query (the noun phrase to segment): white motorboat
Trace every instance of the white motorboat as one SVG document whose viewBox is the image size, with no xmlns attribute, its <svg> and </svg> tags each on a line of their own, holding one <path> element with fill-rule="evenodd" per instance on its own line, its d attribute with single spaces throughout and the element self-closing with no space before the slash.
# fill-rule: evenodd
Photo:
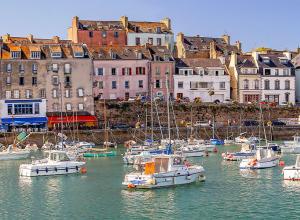
<svg viewBox="0 0 300 220">
<path fill-rule="evenodd" d="M 284 167 L 282 172 L 284 177 L 284 180 L 286 180 L 299 181 L 300 179 L 300 155 L 297 155 L 297 157 L 295 165 L 292 166 L 288 166 Z"/>
<path fill-rule="evenodd" d="M 260 169 L 269 168 L 277 166 L 279 161 L 279 157 L 276 155 L 274 155 L 274 151 L 273 151 L 270 149 L 264 150 L 266 149 L 260 149 L 256 151 L 256 154 L 253 158 L 243 159 L 240 164 L 240 169 Z"/>
<path fill-rule="evenodd" d="M 84 168 L 85 162 L 83 161 L 79 161 L 71 160 L 65 151 L 55 150 L 53 151 L 46 151 L 46 157 L 45 159 L 33 161 L 31 164 L 24 164 L 20 165 L 19 172 L 20 176 L 25 176 L 31 177 L 40 176 L 61 175 L 77 173 L 81 172 L 84 173 L 86 172 L 85 166 Z"/>
<path fill-rule="evenodd" d="M 140 172 L 136 172 L 125 175 L 124 182 L 121 184 L 129 188 L 155 188 L 172 186 L 192 183 L 199 180 L 203 181 L 205 178 L 204 173 L 206 172 L 202 166 L 191 166 L 185 162 L 183 158 L 179 156 L 173 155 L 161 155 L 153 158 L 154 159 L 150 162 L 145 163 L 144 169 Z"/>
<path fill-rule="evenodd" d="M 230 139 L 225 139 L 224 142 L 225 145 L 229 145 L 234 144 L 234 140 Z"/>
<path fill-rule="evenodd" d="M 28 150 L 18 148 L 13 146 L 14 145 L 9 145 L 8 148 L 0 152 L 0 160 L 9 160 L 26 159 L 30 155 L 30 151 Z"/>
<path fill-rule="evenodd" d="M 299 154 L 300 152 L 300 136 L 294 136 L 294 140 L 292 141 L 285 141 L 283 145 L 280 146 L 282 154 L 283 153 L 290 153 Z"/>
<path fill-rule="evenodd" d="M 180 148 L 178 149 L 180 150 L 175 151 L 175 154 L 180 155 L 183 157 L 203 157 L 205 154 L 205 150 L 201 147 L 198 145 L 186 145 L 188 146 L 184 146 Z"/>
</svg>

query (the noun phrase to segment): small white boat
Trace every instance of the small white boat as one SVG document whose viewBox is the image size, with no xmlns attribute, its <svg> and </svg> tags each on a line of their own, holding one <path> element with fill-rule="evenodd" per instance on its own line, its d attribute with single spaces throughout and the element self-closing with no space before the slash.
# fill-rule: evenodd
<svg viewBox="0 0 300 220">
<path fill-rule="evenodd" d="M 292 166 L 288 166 L 284 167 L 282 172 L 284 177 L 284 180 L 286 180 L 299 181 L 300 179 L 300 155 L 297 155 L 297 157 L 295 165 Z"/>
<path fill-rule="evenodd" d="M 8 148 L 0 152 L 0 160 L 11 160 L 26 159 L 30 155 L 30 151 L 28 150 L 22 149 L 15 147 L 12 146 L 14 145 L 9 145 Z"/>
<path fill-rule="evenodd" d="M 242 144 L 241 151 L 237 152 L 228 152 L 222 153 L 222 156 L 224 160 L 231 161 L 239 161 L 244 159 L 253 158 L 255 156 L 256 152 L 256 148 L 254 144 L 244 144 L 246 143 Z"/>
<path fill-rule="evenodd" d="M 279 161 L 279 157 L 273 154 L 275 152 L 269 149 L 265 150 L 266 149 L 260 149 L 256 151 L 256 155 L 253 158 L 243 159 L 240 164 L 240 169 L 260 169 L 269 168 L 277 166 Z"/>
<path fill-rule="evenodd" d="M 33 161 L 31 164 L 24 164 L 20 165 L 19 170 L 19 174 L 22 176 L 26 176 L 31 177 L 40 176 L 61 175 L 77 173 L 81 172 L 85 174 L 86 170 L 84 166 L 86 162 L 80 161 L 70 160 L 70 159 L 66 152 L 58 150 L 53 150 L 55 151 L 48 151 L 44 153 L 46 153 L 46 157 L 45 159 Z"/>
<path fill-rule="evenodd" d="M 145 163 L 145 166 L 142 172 L 136 172 L 125 175 L 124 182 L 121 184 L 129 188 L 155 188 L 172 186 L 192 183 L 198 181 L 198 180 L 203 181 L 205 178 L 204 173 L 206 172 L 202 166 L 191 166 L 186 163 L 182 157 L 174 155 L 161 155 L 153 158 L 153 161 Z"/>
<path fill-rule="evenodd" d="M 234 144 L 234 140 L 230 139 L 225 139 L 224 142 L 225 145 L 229 145 Z"/>
</svg>

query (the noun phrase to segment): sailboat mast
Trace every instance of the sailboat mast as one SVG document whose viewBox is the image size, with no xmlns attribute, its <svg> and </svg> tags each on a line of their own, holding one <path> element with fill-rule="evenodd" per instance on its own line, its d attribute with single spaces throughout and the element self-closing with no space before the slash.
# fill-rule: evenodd
<svg viewBox="0 0 300 220">
<path fill-rule="evenodd" d="M 167 112 L 168 128 L 168 136 L 169 144 L 171 144 L 171 133 L 170 129 L 171 131 L 170 124 L 170 111 L 169 107 L 170 103 L 169 105 L 170 100 L 169 87 L 168 73 L 167 75 L 166 73 L 166 82 L 167 98 Z"/>
<path fill-rule="evenodd" d="M 153 86 L 151 81 L 150 87 L 150 91 L 151 95 L 150 93 L 151 101 L 151 147 L 153 144 L 154 139 L 153 126 Z"/>
<path fill-rule="evenodd" d="M 107 118 L 106 111 L 106 107 L 105 98 L 103 103 L 104 111 L 104 127 L 105 131 L 104 144 L 107 149 L 108 142 L 108 138 L 107 123 Z"/>
<path fill-rule="evenodd" d="M 60 120 L 61 124 L 61 136 L 62 148 L 64 148 L 63 141 L 63 111 L 62 113 L 63 109 L 63 100 L 62 87 L 61 82 L 59 82 L 60 96 L 60 112 L 61 122 Z"/>
</svg>

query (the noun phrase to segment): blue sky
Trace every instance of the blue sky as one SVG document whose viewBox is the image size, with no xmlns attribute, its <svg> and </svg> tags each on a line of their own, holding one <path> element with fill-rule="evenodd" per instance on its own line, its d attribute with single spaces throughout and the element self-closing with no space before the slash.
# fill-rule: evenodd
<svg viewBox="0 0 300 220">
<path fill-rule="evenodd" d="M 300 29 L 296 26 L 300 5 L 300 0 L 110 0 L 106 1 L 98 0 L 27 0 L 10 0 L 8 1 L 1 1 L 0 5 L 1 9 L 0 16 L 0 35 L 8 33 L 15 36 L 25 36 L 31 33 L 35 36 L 40 37 L 50 37 L 56 35 L 66 38 L 67 28 L 70 26 L 72 17 L 76 15 L 83 19 L 114 20 L 118 20 L 120 16 L 127 15 L 130 20 L 141 20 L 152 21 L 159 20 L 164 17 L 170 17 L 172 20 L 172 25 L 174 33 L 182 32 L 187 35 L 216 36 L 220 36 L 225 33 L 231 35 L 232 42 L 238 40 L 242 41 L 244 52 L 253 48 L 263 46 L 281 49 L 296 49 L 300 43 Z"/>
</svg>

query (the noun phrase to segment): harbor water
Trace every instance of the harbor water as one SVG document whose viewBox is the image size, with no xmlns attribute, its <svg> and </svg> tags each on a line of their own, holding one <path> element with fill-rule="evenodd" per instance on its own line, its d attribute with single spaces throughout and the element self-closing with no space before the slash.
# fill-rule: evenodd
<svg viewBox="0 0 300 220">
<path fill-rule="evenodd" d="M 282 167 L 278 167 L 256 171 L 239 171 L 239 162 L 222 161 L 221 153 L 228 150 L 233 151 L 239 149 L 235 146 L 220 147 L 218 153 L 211 154 L 207 157 L 190 160 L 197 164 L 203 165 L 206 171 L 206 181 L 188 185 L 150 190 L 132 190 L 124 189 L 121 184 L 125 174 L 133 169 L 123 164 L 121 154 L 123 150 L 119 150 L 119 157 L 87 159 L 87 174 L 81 175 L 58 176 L 30 178 L 20 177 L 18 173 L 19 165 L 30 160 L 12 161 L 0 161 L 0 219 L 127 219 L 252 219 L 297 219 L 300 215 L 300 182 L 286 182 L 282 180 Z M 295 164 L 295 155 L 282 156 L 286 164 Z"/>
</svg>

